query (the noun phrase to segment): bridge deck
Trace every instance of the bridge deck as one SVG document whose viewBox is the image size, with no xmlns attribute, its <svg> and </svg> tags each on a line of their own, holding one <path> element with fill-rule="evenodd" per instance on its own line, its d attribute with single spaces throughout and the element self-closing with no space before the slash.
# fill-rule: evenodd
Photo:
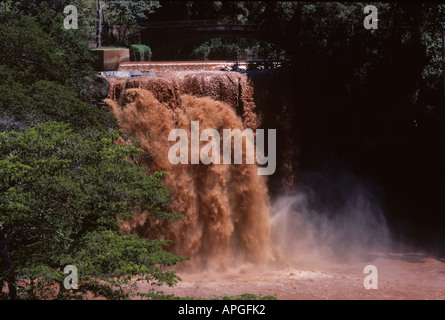
<svg viewBox="0 0 445 320">
<path fill-rule="evenodd" d="M 235 20 L 180 20 L 178 21 L 170 21 L 148 22 L 150 21 L 140 23 L 140 26 L 144 27 L 153 28 L 164 28 L 185 27 L 207 26 L 226 25 L 239 25 L 244 26 L 251 25 L 253 24 L 246 24 L 239 22 Z"/>
</svg>

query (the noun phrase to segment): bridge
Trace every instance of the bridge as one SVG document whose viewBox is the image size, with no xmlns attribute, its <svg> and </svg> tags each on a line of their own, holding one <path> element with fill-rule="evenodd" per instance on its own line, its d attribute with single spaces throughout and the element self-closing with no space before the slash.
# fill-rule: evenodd
<svg viewBox="0 0 445 320">
<path fill-rule="evenodd" d="M 271 30 L 264 30 L 261 25 L 253 24 L 244 24 L 234 21 L 208 20 L 190 20 L 188 21 L 175 21 L 149 22 L 141 23 L 141 39 L 142 43 L 149 45 L 155 54 L 161 56 L 166 56 L 179 48 L 190 48 L 213 38 L 227 38 L 231 37 L 250 38 L 276 43 L 277 39 L 273 37 Z"/>
</svg>

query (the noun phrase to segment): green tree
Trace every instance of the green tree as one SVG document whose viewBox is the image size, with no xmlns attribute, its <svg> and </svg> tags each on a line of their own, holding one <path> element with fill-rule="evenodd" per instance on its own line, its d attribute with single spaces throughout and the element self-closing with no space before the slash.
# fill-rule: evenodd
<svg viewBox="0 0 445 320">
<path fill-rule="evenodd" d="M 0 48 L 0 130 L 6 132 L 13 129 L 20 130 L 32 124 L 53 120 L 66 122 L 71 124 L 72 128 L 78 132 L 83 131 L 101 130 L 106 131 L 107 128 L 116 128 L 117 122 L 110 113 L 100 109 L 93 105 L 87 103 L 90 89 L 89 78 L 91 68 L 87 65 L 89 54 L 86 46 L 73 30 L 63 30 L 63 15 L 56 15 L 51 20 L 51 14 L 43 12 L 38 17 L 19 16 L 15 13 L 0 14 L 0 39 L 5 42 Z M 45 29 L 41 28 L 39 24 L 43 24 Z"/>
<path fill-rule="evenodd" d="M 93 70 L 90 64 L 92 58 L 88 49 L 88 35 L 91 31 L 87 20 L 84 19 L 84 7 L 79 7 L 80 21 L 79 30 L 66 30 L 63 26 L 64 17 L 62 8 L 60 12 L 50 8 L 44 10 L 36 11 L 35 16 L 22 15 L 29 10 L 20 11 L 16 8 L 14 11 L 0 14 L 0 39 L 5 42 L 0 49 L 0 64 L 6 65 L 16 73 L 15 78 L 23 83 L 31 83 L 38 80 L 46 80 L 55 81 L 67 86 L 76 92 L 79 97 L 86 101 L 90 100 L 89 92 L 92 82 Z"/>
<path fill-rule="evenodd" d="M 57 51 L 57 43 L 43 31 L 32 18 L 26 17 L 16 18 L 15 14 L 7 13 L 0 15 L 0 40 L 3 44 L 0 48 L 0 64 L 6 65 L 15 72 L 20 81 L 24 83 L 31 83 L 38 80 L 47 80 L 65 83 L 68 77 L 69 70 L 60 52 Z"/>
<path fill-rule="evenodd" d="M 34 17 L 39 27 L 51 38 L 56 42 L 56 52 L 64 61 L 69 71 L 67 78 L 67 84 L 71 89 L 75 91 L 82 100 L 89 102 L 91 98 L 89 95 L 94 71 L 90 63 L 93 58 L 89 50 L 89 46 L 93 42 L 92 33 L 95 31 L 91 24 L 93 20 L 90 14 L 89 8 L 84 1 L 72 1 L 68 4 L 73 4 L 77 6 L 79 15 L 78 19 L 79 23 L 79 29 L 74 29 L 66 30 L 63 25 L 65 17 L 63 13 L 63 7 L 60 11 L 54 10 L 42 10 Z"/>
<path fill-rule="evenodd" d="M 30 84 L 20 82 L 15 79 L 17 75 L 5 65 L 0 65 L 0 131 L 7 132 L 13 130 L 22 130 L 31 125 L 53 120 L 69 123 L 76 132 L 88 135 L 88 132 L 95 131 L 104 132 L 109 128 L 115 129 L 118 125 L 116 120 L 110 113 L 95 106 L 84 102 L 77 97 L 76 93 L 64 86 L 55 82 L 44 80 L 40 80 Z"/>
<path fill-rule="evenodd" d="M 0 275 L 0 283 L 17 275 L 18 294 L 23 299 L 82 298 L 97 296 L 113 299 L 130 298 L 137 281 L 144 280 L 156 284 L 174 285 L 179 279 L 176 274 L 163 268 L 184 260 L 163 250 L 171 242 L 143 239 L 123 232 L 121 226 L 135 211 L 143 210 L 159 219 L 173 219 L 179 216 L 168 211 L 170 197 L 162 183 L 164 173 L 149 172 L 136 164 L 142 151 L 127 144 L 120 144 L 118 126 L 111 114 L 79 99 L 83 92 L 76 89 L 76 78 L 79 83 L 86 82 L 88 57 L 85 53 L 87 48 L 80 32 L 62 30 L 63 15 L 57 11 L 64 1 L 30 1 L 13 2 L 9 11 L 0 15 L 0 39 L 5 42 L 0 48 L 0 181 L 0 220 L 7 231 L 8 249 L 13 265 L 10 273 Z M 75 265 L 79 273 L 79 288 L 73 291 L 63 289 L 64 267 L 69 264 Z M 23 16 L 25 12 L 34 16 Z"/>
<path fill-rule="evenodd" d="M 138 21 L 147 18 L 149 14 L 153 13 L 160 5 L 158 1 L 148 0 L 132 0 L 128 1 L 116 0 L 103 1 L 103 5 L 98 5 L 98 11 L 103 9 L 104 20 L 106 20 L 109 25 L 115 25 L 119 27 L 118 38 L 117 40 L 119 45 L 129 45 L 132 39 L 128 39 L 132 37 L 137 37 L 139 32 Z M 99 35 L 102 30 L 98 30 Z"/>
<path fill-rule="evenodd" d="M 174 285 L 179 279 L 175 273 L 161 268 L 175 264 L 185 259 L 166 252 L 163 248 L 170 241 L 148 240 L 124 233 L 120 227 L 137 210 L 145 210 L 159 219 L 178 218 L 176 214 L 168 212 L 169 195 L 162 185 L 163 174 L 156 172 L 150 174 L 128 159 L 136 160 L 141 150 L 127 145 L 115 144 L 116 134 L 98 135 L 86 139 L 71 130 L 66 123 L 48 122 L 30 128 L 23 132 L 0 133 L 0 219 L 8 235 L 8 245 L 14 274 L 25 280 L 17 282 L 19 297 L 32 299 L 67 298 L 85 298 L 87 294 L 114 299 L 129 298 L 132 293 L 131 288 L 141 279 L 156 284 Z M 79 277 L 79 289 L 73 291 L 65 290 L 62 284 L 65 275 L 62 269 L 67 265 L 77 266 Z"/>
</svg>

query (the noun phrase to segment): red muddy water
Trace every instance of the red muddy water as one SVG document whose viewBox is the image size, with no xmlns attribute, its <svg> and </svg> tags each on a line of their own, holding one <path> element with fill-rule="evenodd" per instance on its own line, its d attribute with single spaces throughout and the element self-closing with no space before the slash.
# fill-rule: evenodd
<svg viewBox="0 0 445 320">
<path fill-rule="evenodd" d="M 308 209 L 305 195 L 298 191 L 290 195 L 284 193 L 271 199 L 267 185 L 267 177 L 257 175 L 256 165 L 172 165 L 168 160 L 168 150 L 174 142 L 167 141 L 170 130 L 180 128 L 190 133 L 190 121 L 200 121 L 200 131 L 207 129 L 257 129 L 261 124 L 261 114 L 257 112 L 253 97 L 254 86 L 245 73 L 217 71 L 227 66 L 227 62 L 175 62 L 171 63 L 124 64 L 122 70 L 137 70 L 156 71 L 156 76 L 125 78 L 109 78 L 111 85 L 108 102 L 126 134 L 140 138 L 142 148 L 150 157 L 146 164 L 150 169 L 170 172 L 166 182 L 172 189 L 173 201 L 172 210 L 184 214 L 184 220 L 169 222 L 154 220 L 148 212 L 139 212 L 125 228 L 148 238 L 164 238 L 174 240 L 175 244 L 170 250 L 192 258 L 176 268 L 182 280 L 176 287 L 152 287 L 147 284 L 140 285 L 141 292 L 154 289 L 181 296 L 207 297 L 248 293 L 275 296 L 279 299 L 445 299 L 445 260 L 395 244 L 378 208 L 360 192 L 352 194 L 342 219 L 326 219 Z M 373 264 L 377 269 L 377 289 L 364 289 L 364 267 Z"/>
<path fill-rule="evenodd" d="M 251 293 L 259 295 L 272 295 L 280 299 L 302 299 L 306 300 L 333 299 L 351 299 L 355 300 L 364 299 L 380 300 L 419 299 L 445 299 L 445 266 L 444 261 L 418 252 L 407 253 L 370 253 L 368 257 L 362 260 L 348 263 L 323 260 L 308 262 L 293 262 L 268 265 L 247 265 L 222 273 L 207 271 L 199 273 L 179 273 L 183 280 L 175 287 L 162 287 L 154 289 L 179 296 L 185 296 L 211 298 L 215 295 L 239 295 L 245 293 Z M 377 284 L 377 289 L 365 289 L 364 282 L 366 276 L 363 272 L 365 266 L 370 264 L 376 266 L 378 271 Z M 153 288 L 147 285 L 140 285 L 142 292 Z"/>
</svg>

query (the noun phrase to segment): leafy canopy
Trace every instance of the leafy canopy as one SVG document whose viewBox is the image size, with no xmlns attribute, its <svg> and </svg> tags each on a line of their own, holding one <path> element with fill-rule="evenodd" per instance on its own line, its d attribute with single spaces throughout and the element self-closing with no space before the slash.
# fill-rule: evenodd
<svg viewBox="0 0 445 320">
<path fill-rule="evenodd" d="M 0 17 L 0 40 L 2 44 L 0 47 L 0 64 L 6 65 L 15 72 L 20 81 L 24 83 L 30 83 L 39 80 L 48 80 L 63 83 L 67 80 L 69 70 L 60 52 L 57 51 L 57 43 L 45 33 L 36 23 L 32 18 L 28 17 L 15 18 L 12 14 L 2 14 Z"/>
<path fill-rule="evenodd" d="M 169 195 L 162 185 L 162 173 L 147 174 L 143 168 L 127 160 L 136 157 L 140 152 L 138 148 L 114 143 L 115 134 L 87 139 L 72 131 L 66 123 L 47 122 L 20 132 L 0 133 L 0 219 L 8 233 L 9 254 L 15 266 L 14 274 L 27 278 L 32 282 L 19 282 L 19 294 L 26 298 L 59 298 L 76 296 L 88 293 L 109 298 L 129 298 L 129 288 L 124 286 L 135 276 L 157 284 L 174 284 L 179 279 L 174 272 L 162 271 L 161 267 L 175 264 L 183 259 L 162 250 L 168 241 L 142 239 L 134 235 L 125 235 L 119 227 L 136 210 L 146 210 L 158 218 L 167 219 L 179 217 L 168 211 Z M 61 281 L 65 276 L 63 267 L 71 263 L 78 268 L 80 283 L 78 291 L 73 292 L 62 289 Z M 112 286 L 118 286 L 117 290 L 111 290 Z"/>
<path fill-rule="evenodd" d="M 75 92 L 64 86 L 55 82 L 44 80 L 39 80 L 30 84 L 17 81 L 17 74 L 5 65 L 0 65 L 0 131 L 7 132 L 13 130 L 22 130 L 30 125 L 52 120 L 68 122 L 75 131 L 84 133 L 97 130 L 104 131 L 108 128 L 117 128 L 117 122 L 109 112 L 100 109 L 84 102 L 78 98 Z"/>
</svg>

